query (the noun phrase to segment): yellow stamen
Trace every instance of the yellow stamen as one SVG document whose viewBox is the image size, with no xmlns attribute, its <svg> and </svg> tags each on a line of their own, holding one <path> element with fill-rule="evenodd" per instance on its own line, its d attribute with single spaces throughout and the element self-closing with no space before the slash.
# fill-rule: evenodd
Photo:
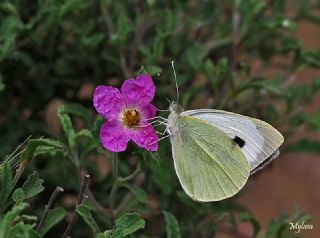
<svg viewBox="0 0 320 238">
<path fill-rule="evenodd" d="M 122 122 L 125 126 L 130 127 L 130 128 L 138 125 L 141 119 L 141 116 L 139 112 L 135 109 L 125 109 L 127 110 L 123 111 L 122 116 L 121 115 Z"/>
</svg>

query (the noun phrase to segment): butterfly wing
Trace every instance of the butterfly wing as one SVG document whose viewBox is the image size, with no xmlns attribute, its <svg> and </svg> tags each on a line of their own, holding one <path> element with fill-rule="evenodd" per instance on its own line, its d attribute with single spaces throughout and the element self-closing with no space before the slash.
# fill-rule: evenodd
<svg viewBox="0 0 320 238">
<path fill-rule="evenodd" d="M 274 128 L 266 122 L 260 120 L 229 112 L 219 110 L 207 109 L 202 109 L 198 110 L 194 110 L 186 111 L 181 114 L 183 116 L 192 116 L 204 120 L 220 129 L 224 132 L 237 143 L 238 143 L 250 164 L 251 175 L 269 163 L 279 155 L 279 151 L 278 149 L 284 140 L 283 136 Z"/>
<path fill-rule="evenodd" d="M 244 155 L 241 151 L 239 146 L 223 132 L 219 129 L 207 122 L 194 117 L 185 116 L 178 119 L 177 124 L 180 128 L 178 132 L 170 137 L 175 169 L 181 184 L 185 192 L 194 200 L 205 202 L 221 200 L 232 196 L 239 192 L 246 182 L 249 176 L 250 170 L 249 164 Z"/>
</svg>

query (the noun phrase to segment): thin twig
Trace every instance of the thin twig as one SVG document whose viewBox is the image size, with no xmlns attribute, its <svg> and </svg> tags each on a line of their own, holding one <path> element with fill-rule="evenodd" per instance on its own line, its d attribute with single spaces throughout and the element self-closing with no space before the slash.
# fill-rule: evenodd
<svg viewBox="0 0 320 238">
<path fill-rule="evenodd" d="M 44 212 L 36 229 L 36 231 L 39 231 L 43 224 L 47 216 L 49 211 L 53 205 L 56 199 L 59 194 L 60 193 L 64 191 L 64 189 L 63 188 L 58 186 L 59 187 L 56 187 L 49 200 L 47 206 L 46 204 Z"/>
<path fill-rule="evenodd" d="M 88 175 L 84 175 L 81 186 L 80 191 L 78 197 L 76 206 L 79 206 L 84 200 L 87 197 L 85 193 L 86 189 L 87 186 L 90 178 L 90 175 L 86 174 Z M 74 210 L 71 216 L 70 222 L 69 223 L 63 235 L 62 234 L 62 238 L 67 238 L 73 227 L 78 217 L 76 210 Z"/>
</svg>

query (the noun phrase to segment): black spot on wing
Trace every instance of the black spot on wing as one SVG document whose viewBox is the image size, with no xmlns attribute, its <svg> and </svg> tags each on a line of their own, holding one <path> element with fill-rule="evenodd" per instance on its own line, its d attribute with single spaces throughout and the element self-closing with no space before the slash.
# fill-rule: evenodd
<svg viewBox="0 0 320 238">
<path fill-rule="evenodd" d="M 245 141 L 239 137 L 238 136 L 234 136 L 236 137 L 232 140 L 237 144 L 238 144 L 241 149 L 245 144 Z"/>
</svg>

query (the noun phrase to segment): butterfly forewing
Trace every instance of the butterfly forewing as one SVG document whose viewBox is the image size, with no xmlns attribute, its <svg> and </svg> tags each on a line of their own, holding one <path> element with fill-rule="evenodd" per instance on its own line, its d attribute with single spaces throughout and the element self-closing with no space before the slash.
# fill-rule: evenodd
<svg viewBox="0 0 320 238">
<path fill-rule="evenodd" d="M 266 122 L 256 119 L 233 113 L 219 110 L 207 109 L 202 109 L 198 110 L 183 111 L 182 116 L 192 116 L 204 120 L 223 131 L 241 147 L 241 151 L 243 152 L 250 164 L 250 169 L 253 173 L 259 169 L 261 165 L 266 165 L 268 161 L 271 161 L 279 154 L 278 149 L 283 142 L 283 136 L 274 128 Z"/>
<path fill-rule="evenodd" d="M 175 168 L 179 179 L 183 188 L 188 195 L 195 200 L 200 201 L 218 201 L 232 196 L 239 192 L 246 182 L 250 173 L 250 166 L 244 155 L 241 151 L 239 146 L 222 131 L 218 128 L 207 122 L 197 118 L 189 116 L 182 116 L 178 119 L 177 124 L 180 128 L 179 132 L 170 137 L 172 148 Z"/>
</svg>

